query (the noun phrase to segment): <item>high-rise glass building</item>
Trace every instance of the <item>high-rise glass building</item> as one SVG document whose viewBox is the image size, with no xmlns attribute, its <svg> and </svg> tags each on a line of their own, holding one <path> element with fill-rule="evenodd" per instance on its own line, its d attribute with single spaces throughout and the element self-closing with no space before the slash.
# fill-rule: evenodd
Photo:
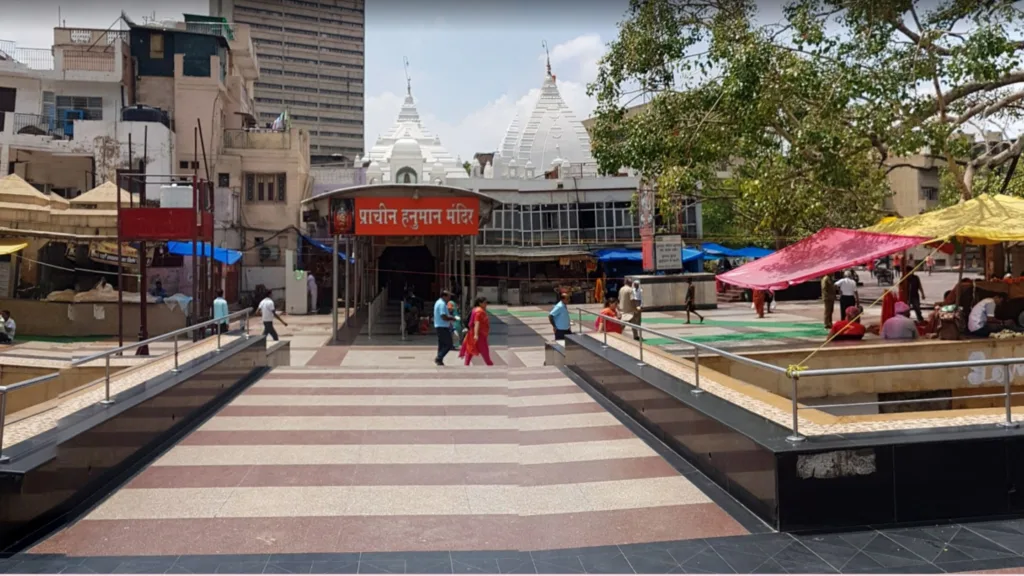
<svg viewBox="0 0 1024 576">
<path fill-rule="evenodd" d="M 353 161 L 364 149 L 364 0 L 210 0 L 210 14 L 226 18 L 228 22 L 246 24 L 251 27 L 251 34 L 259 65 L 260 78 L 255 85 L 255 105 L 260 125 L 265 125 L 286 111 L 293 125 L 306 128 L 310 136 L 310 155 L 314 163 Z"/>
</svg>

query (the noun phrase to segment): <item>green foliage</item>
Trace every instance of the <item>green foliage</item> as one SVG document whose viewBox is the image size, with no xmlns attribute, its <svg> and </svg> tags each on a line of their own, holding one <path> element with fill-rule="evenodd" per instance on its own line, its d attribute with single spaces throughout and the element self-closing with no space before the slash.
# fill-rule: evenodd
<svg viewBox="0 0 1024 576">
<path fill-rule="evenodd" d="M 857 227 L 874 223 L 888 191 L 884 165 L 896 157 L 913 154 L 926 147 L 947 160 L 968 158 L 972 169 L 950 168 L 948 181 L 964 197 L 969 197 L 974 181 L 1019 153 L 1024 141 L 1001 153 L 972 154 L 971 139 L 962 133 L 966 126 L 1022 115 L 1024 71 L 1020 70 L 1021 42 L 1009 37 L 1023 21 L 1019 9 L 1004 0 L 981 3 L 958 0 L 791 0 L 780 23 L 763 24 L 757 0 L 632 0 L 630 13 L 601 63 L 598 77 L 588 90 L 598 99 L 593 136 L 593 152 L 603 172 L 610 173 L 628 165 L 657 185 L 660 210 L 669 215 L 684 204 L 680 197 L 698 197 L 704 202 L 705 236 L 735 236 L 781 245 L 828 226 Z"/>
</svg>

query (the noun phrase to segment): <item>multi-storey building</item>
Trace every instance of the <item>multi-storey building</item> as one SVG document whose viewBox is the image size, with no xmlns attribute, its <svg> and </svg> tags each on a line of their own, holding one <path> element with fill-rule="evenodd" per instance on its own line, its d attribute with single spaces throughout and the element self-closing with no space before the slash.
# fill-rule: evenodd
<svg viewBox="0 0 1024 576">
<path fill-rule="evenodd" d="M 364 151 L 364 0 L 210 0 L 210 13 L 236 23 L 248 25 L 252 31 L 252 38 L 260 63 L 260 78 L 255 87 L 255 102 L 258 121 L 263 125 L 272 122 L 286 112 L 295 126 L 306 128 L 310 137 L 310 152 L 313 163 L 350 163 Z"/>
</svg>

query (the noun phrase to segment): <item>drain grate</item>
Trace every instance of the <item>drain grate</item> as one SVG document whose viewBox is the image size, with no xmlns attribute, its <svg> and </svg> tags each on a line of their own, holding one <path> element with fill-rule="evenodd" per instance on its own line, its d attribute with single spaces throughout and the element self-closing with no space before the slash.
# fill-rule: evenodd
<svg viewBox="0 0 1024 576">
<path fill-rule="evenodd" d="M 416 358 L 413 356 L 399 356 L 398 359 L 401 360 L 413 360 Z"/>
</svg>

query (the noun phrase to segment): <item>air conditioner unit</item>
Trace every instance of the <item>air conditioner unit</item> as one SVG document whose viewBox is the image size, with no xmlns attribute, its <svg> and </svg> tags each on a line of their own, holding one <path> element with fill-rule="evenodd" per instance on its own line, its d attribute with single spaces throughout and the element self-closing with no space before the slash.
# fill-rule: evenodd
<svg viewBox="0 0 1024 576">
<path fill-rule="evenodd" d="M 264 245 L 259 248 L 258 254 L 261 262 L 271 262 L 278 261 L 280 257 L 280 248 L 277 246 L 268 246 Z"/>
</svg>

